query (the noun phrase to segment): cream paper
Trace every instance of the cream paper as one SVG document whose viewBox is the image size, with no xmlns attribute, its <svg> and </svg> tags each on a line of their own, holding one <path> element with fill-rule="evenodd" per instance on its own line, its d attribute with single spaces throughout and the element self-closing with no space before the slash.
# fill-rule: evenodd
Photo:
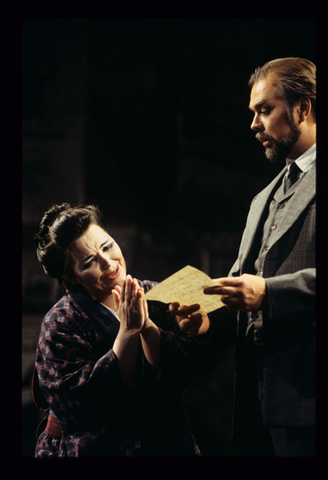
<svg viewBox="0 0 328 480">
<path fill-rule="evenodd" d="M 158 301 L 166 304 L 174 302 L 179 302 L 181 306 L 184 305 L 190 305 L 198 302 L 201 306 L 199 311 L 203 314 L 211 312 L 223 306 L 220 295 L 205 295 L 202 288 L 216 284 L 211 278 L 201 271 L 191 266 L 188 265 L 172 275 L 157 285 L 145 294 L 144 299 L 149 300 Z"/>
</svg>

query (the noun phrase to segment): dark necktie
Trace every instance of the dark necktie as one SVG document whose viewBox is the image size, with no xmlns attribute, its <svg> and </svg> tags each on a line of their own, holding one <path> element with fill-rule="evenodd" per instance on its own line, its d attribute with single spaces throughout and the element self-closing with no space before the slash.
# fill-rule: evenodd
<svg viewBox="0 0 328 480">
<path fill-rule="evenodd" d="M 287 192 L 292 185 L 296 182 L 299 177 L 301 170 L 295 162 L 293 162 L 290 167 L 289 174 L 286 180 L 285 185 L 285 192 Z"/>
</svg>

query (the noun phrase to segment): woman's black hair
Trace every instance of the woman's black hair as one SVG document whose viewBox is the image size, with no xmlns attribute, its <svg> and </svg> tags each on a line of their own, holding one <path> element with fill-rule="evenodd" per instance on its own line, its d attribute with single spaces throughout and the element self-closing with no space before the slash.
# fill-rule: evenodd
<svg viewBox="0 0 328 480">
<path fill-rule="evenodd" d="M 72 278 L 72 271 L 70 259 L 70 249 L 73 242 L 84 234 L 91 224 L 95 224 L 105 229 L 104 223 L 99 209 L 93 205 L 86 205 L 72 206 L 68 203 L 54 204 L 50 209 L 45 212 L 39 223 L 39 228 L 34 238 L 37 246 L 37 257 L 43 267 L 46 274 L 53 278 L 57 279 L 59 283 L 63 288 L 65 292 L 80 290 L 79 286 L 62 277 L 64 275 L 68 278 Z"/>
</svg>

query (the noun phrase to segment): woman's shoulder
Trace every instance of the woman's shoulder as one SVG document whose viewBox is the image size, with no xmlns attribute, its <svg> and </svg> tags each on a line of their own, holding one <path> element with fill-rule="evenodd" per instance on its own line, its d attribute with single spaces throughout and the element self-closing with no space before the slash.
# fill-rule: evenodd
<svg viewBox="0 0 328 480">
<path fill-rule="evenodd" d="M 64 295 L 60 298 L 59 298 L 46 314 L 46 316 L 51 316 L 54 312 L 63 311 L 67 311 L 72 310 L 72 301 L 69 297 L 68 295 Z"/>
<path fill-rule="evenodd" d="M 56 323 L 64 324 L 74 319 L 77 315 L 79 316 L 83 315 L 83 310 L 67 295 L 63 295 L 53 306 L 46 314 L 43 320 L 43 323 L 48 325 Z"/>
</svg>

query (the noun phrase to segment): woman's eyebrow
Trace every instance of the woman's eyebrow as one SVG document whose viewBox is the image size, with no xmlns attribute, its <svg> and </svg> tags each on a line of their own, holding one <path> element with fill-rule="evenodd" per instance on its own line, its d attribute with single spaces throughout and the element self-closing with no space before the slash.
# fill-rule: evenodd
<svg viewBox="0 0 328 480">
<path fill-rule="evenodd" d="M 90 255 L 82 260 L 81 261 L 80 263 L 84 263 L 88 260 L 93 257 L 93 254 Z M 100 249 L 101 248 L 109 242 L 109 239 L 108 239 L 100 245 Z"/>
</svg>

